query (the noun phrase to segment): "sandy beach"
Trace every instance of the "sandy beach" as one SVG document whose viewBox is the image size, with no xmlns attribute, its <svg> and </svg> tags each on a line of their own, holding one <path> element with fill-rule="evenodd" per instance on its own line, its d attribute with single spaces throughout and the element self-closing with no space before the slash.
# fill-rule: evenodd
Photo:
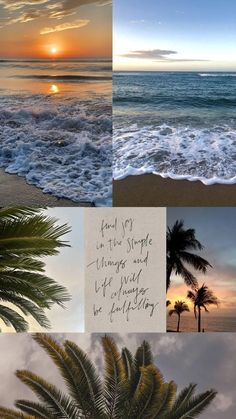
<svg viewBox="0 0 236 419">
<path fill-rule="evenodd" d="M 164 179 L 159 176 L 150 174 L 136 176 L 130 176 L 121 180 L 113 182 L 113 206 L 147 207 L 154 206 L 177 206 L 181 207 L 188 206 L 236 206 L 236 184 L 230 185 L 215 184 L 210 186 L 205 186 L 201 181 L 195 181 Z"/>
<path fill-rule="evenodd" d="M 23 177 L 20 177 L 16 175 L 11 175 L 4 172 L 4 170 L 0 169 L 0 207 L 13 206 L 47 206 L 51 207 L 58 206 L 62 207 L 67 206 L 89 207 L 93 204 L 85 202 L 76 203 L 70 200 L 66 199 L 60 199 L 48 194 L 43 193 L 40 189 L 32 185 L 28 185 Z"/>
</svg>

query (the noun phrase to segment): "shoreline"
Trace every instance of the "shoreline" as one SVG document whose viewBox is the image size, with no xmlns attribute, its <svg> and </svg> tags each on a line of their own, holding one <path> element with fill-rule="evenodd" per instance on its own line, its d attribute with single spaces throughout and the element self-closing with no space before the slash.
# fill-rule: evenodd
<svg viewBox="0 0 236 419">
<path fill-rule="evenodd" d="M 67 207 L 73 206 L 82 207 L 90 207 L 94 206 L 93 203 L 87 202 L 82 201 L 77 203 L 65 198 L 58 198 L 50 194 L 45 193 L 39 188 L 33 185 L 27 183 L 24 177 L 20 177 L 14 174 L 9 174 L 4 171 L 4 169 L 0 168 L 0 207 L 15 206 L 30 206 Z"/>
<path fill-rule="evenodd" d="M 204 206 L 208 207 L 215 206 L 236 206 L 236 184 L 231 185 L 221 184 L 205 185 L 200 181 L 176 180 L 168 178 L 162 178 L 161 176 L 152 174 L 145 174 L 136 176 L 129 176 L 121 180 L 113 180 L 113 206 L 124 207 L 122 206 L 133 207 L 146 207 L 161 206 L 166 207 L 171 206 L 175 207 L 194 206 Z"/>
</svg>

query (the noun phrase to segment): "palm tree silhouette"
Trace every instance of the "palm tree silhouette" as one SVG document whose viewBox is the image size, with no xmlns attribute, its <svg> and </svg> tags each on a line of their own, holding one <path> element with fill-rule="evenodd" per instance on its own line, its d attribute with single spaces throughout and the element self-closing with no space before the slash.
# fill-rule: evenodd
<svg viewBox="0 0 236 419">
<path fill-rule="evenodd" d="M 0 417 L 7 419 L 52 419 L 56 417 L 63 419 L 146 419 L 150 418 L 167 419 L 195 418 L 205 411 L 216 395 L 215 390 L 210 390 L 195 396 L 196 385 L 191 384 L 182 390 L 177 397 L 176 384 L 172 381 L 168 383 L 164 381 L 163 377 L 158 368 L 154 365 L 151 349 L 148 343 L 144 342 L 138 347 L 134 356 L 126 347 L 120 352 L 114 340 L 106 336 L 101 339 L 104 353 L 104 376 L 103 380 L 86 353 L 73 342 L 66 340 L 63 345 L 59 344 L 47 334 L 38 334 L 33 337 L 49 355 L 58 368 L 64 380 L 68 391 L 68 395 L 63 393 L 54 385 L 49 383 L 42 378 L 29 371 L 16 371 L 17 377 L 35 393 L 41 402 L 22 400 L 16 401 L 15 405 L 18 410 L 0 408 Z"/>
<path fill-rule="evenodd" d="M 198 321 L 198 332 L 201 332 L 201 308 L 204 308 L 205 312 L 208 312 L 207 306 L 212 305 L 218 305 L 219 301 L 216 296 L 215 297 L 213 293 L 204 283 L 200 288 L 196 288 L 195 291 L 188 291 L 187 298 L 189 298 L 192 302 L 194 306 L 194 314 L 196 319 L 197 317 Z"/>
<path fill-rule="evenodd" d="M 171 315 L 176 314 L 178 316 L 177 331 L 178 333 L 180 330 L 180 322 L 181 314 L 184 312 L 188 312 L 190 311 L 188 306 L 185 302 L 181 301 L 176 301 L 173 309 L 169 311 L 169 316 L 173 316 Z"/>
<path fill-rule="evenodd" d="M 28 323 L 24 316 L 31 315 L 41 327 L 49 328 L 50 324 L 44 312 L 45 309 L 49 309 L 55 303 L 62 306 L 65 301 L 69 300 L 69 296 L 65 288 L 52 279 L 47 277 L 44 272 L 45 263 L 39 258 L 50 255 L 56 255 L 60 247 L 68 245 L 59 238 L 70 230 L 67 225 L 56 226 L 56 219 L 46 216 L 40 209 L 30 208 L 2 208 L 0 211 L 0 254 L 0 319 L 6 326 L 13 327 L 16 332 L 24 332 L 28 330 Z M 9 302 L 14 308 L 8 307 Z M 17 312 L 17 308 L 21 313 Z"/>
<path fill-rule="evenodd" d="M 180 275 L 184 280 L 187 286 L 194 288 L 198 285 L 197 281 L 194 275 L 185 267 L 184 262 L 192 266 L 195 270 L 203 272 L 205 274 L 208 267 L 212 267 L 209 262 L 198 255 L 193 253 L 189 252 L 189 250 L 202 250 L 203 248 L 202 244 L 195 238 L 195 229 L 184 229 L 184 224 L 183 220 L 177 220 L 171 229 L 168 226 L 167 235 L 167 282 L 166 287 L 168 291 L 171 282 L 170 278 L 173 271 L 176 275 Z"/>
</svg>

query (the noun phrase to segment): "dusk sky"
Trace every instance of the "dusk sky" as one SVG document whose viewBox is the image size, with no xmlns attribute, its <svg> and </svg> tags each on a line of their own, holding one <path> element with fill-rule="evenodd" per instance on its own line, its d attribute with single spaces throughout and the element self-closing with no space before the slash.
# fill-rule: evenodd
<svg viewBox="0 0 236 419">
<path fill-rule="evenodd" d="M 207 316 L 212 314 L 217 315 L 231 315 L 236 316 L 236 237 L 235 233 L 236 229 L 236 209 L 220 207 L 218 208 L 210 207 L 212 208 L 168 208 L 167 213 L 167 222 L 169 227 L 172 227 L 176 220 L 184 219 L 184 228 L 194 228 L 196 233 L 196 238 L 201 242 L 204 247 L 203 251 L 197 252 L 201 256 L 209 261 L 213 268 L 209 268 L 207 274 L 204 275 L 190 269 L 194 274 L 198 280 L 200 287 L 204 282 L 214 292 L 221 302 L 218 308 L 214 306 L 210 306 L 210 312 Z M 174 275 L 171 277 L 172 283 L 169 291 L 167 295 L 169 300 L 174 301 L 179 300 L 185 300 L 191 307 L 191 303 L 186 298 L 188 288 L 183 282 L 182 278 Z"/>
<path fill-rule="evenodd" d="M 111 6 L 111 0 L 63 0 L 58 2 L 58 0 L 0 0 L 0 57 L 5 58 L 82 58 L 92 57 L 111 58 L 112 23 Z"/>
<path fill-rule="evenodd" d="M 154 356 L 155 363 L 160 369 L 166 381 L 174 380 L 178 386 L 178 391 L 190 383 L 197 383 L 198 393 L 213 388 L 218 392 L 215 400 L 205 413 L 201 414 L 201 419 L 223 419 L 235 419 L 236 399 L 236 377 L 235 373 L 236 351 L 236 335 L 227 333 L 202 335 L 196 334 L 144 334 L 114 335 L 119 348 L 125 346 L 133 352 L 144 339 L 150 342 Z M 64 390 L 64 385 L 57 369 L 49 357 L 28 334 L 11 335 L 0 334 L 0 368 L 1 372 L 0 393 L 0 404 L 12 408 L 16 399 L 32 399 L 32 392 L 13 375 L 17 369 L 28 369 L 44 378 Z M 87 351 L 91 359 L 95 362 L 98 369 L 102 375 L 103 358 L 101 344 L 101 335 L 77 334 L 57 334 L 53 337 L 62 342 L 65 339 L 69 339 L 77 343 L 82 349 Z"/>
<path fill-rule="evenodd" d="M 236 13 L 236 2 L 232 0 L 201 0 L 197 1 L 191 0 L 148 0 L 144 1 L 138 0 L 114 0 L 114 70 L 167 70 L 174 71 L 178 70 L 215 71 L 236 71 L 236 65 L 235 51 L 236 35 L 235 17 Z"/>
<path fill-rule="evenodd" d="M 46 210 L 45 213 L 50 216 L 58 219 L 58 224 L 61 225 L 66 223 L 71 227 L 72 231 L 61 238 L 65 241 L 72 247 L 61 248 L 58 255 L 44 258 L 46 265 L 45 269 L 46 275 L 55 280 L 62 285 L 66 287 L 69 293 L 72 297 L 70 301 L 65 303 L 66 309 L 56 305 L 52 306 L 51 310 L 46 310 L 45 313 L 50 321 L 51 325 L 50 331 L 54 332 L 58 332 L 62 330 L 65 332 L 84 332 L 84 231 L 83 224 L 84 210 L 76 207 L 57 207 Z M 33 318 L 29 317 L 30 332 L 48 331 L 40 327 Z M 14 332 L 14 329 L 8 328 L 1 323 L 2 332 Z"/>
</svg>

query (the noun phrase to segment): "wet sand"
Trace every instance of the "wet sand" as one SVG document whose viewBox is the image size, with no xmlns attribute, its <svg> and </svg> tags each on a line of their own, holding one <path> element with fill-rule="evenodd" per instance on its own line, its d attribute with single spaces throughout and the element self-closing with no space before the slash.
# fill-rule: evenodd
<svg viewBox="0 0 236 419">
<path fill-rule="evenodd" d="M 113 181 L 113 206 L 117 206 L 124 207 L 128 206 L 132 207 L 173 206 L 181 207 L 188 206 L 236 206 L 236 184 L 232 185 L 225 185 L 217 184 L 206 186 L 199 181 L 195 181 L 164 179 L 157 175 L 147 174 L 138 176 L 130 176 L 122 180 Z"/>
<path fill-rule="evenodd" d="M 52 195 L 43 193 L 40 189 L 32 185 L 28 185 L 23 177 L 20 177 L 16 175 L 11 175 L 4 172 L 4 170 L 0 169 L 0 207 L 13 206 L 29 206 L 56 207 L 54 206 L 63 207 L 75 206 L 82 207 L 90 207 L 94 205 L 90 203 L 84 202 L 76 203 L 70 200 L 57 198 Z"/>
</svg>

